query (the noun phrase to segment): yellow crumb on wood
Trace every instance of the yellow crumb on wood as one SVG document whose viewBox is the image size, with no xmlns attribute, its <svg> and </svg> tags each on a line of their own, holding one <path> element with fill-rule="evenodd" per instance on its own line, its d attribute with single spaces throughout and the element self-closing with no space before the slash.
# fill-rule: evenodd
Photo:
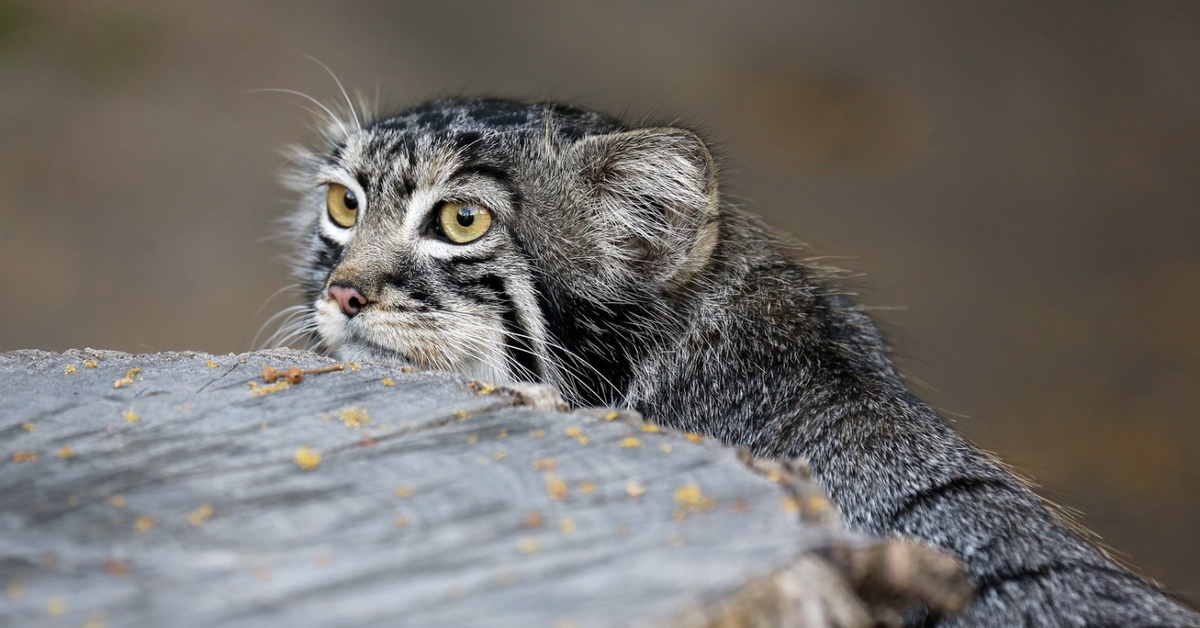
<svg viewBox="0 0 1200 628">
<path fill-rule="evenodd" d="M 672 445 L 668 443 L 661 443 L 659 447 L 663 453 L 670 453 L 672 450 Z"/>
<path fill-rule="evenodd" d="M 708 510 L 714 507 L 714 501 L 710 498 L 704 495 L 699 486 L 695 484 L 688 484 L 675 489 L 674 494 L 675 502 L 690 511 Z"/>
<path fill-rule="evenodd" d="M 632 497 L 639 497 L 645 494 L 646 490 L 644 486 L 640 483 L 635 481 L 626 481 L 624 488 L 626 494 Z"/>
<path fill-rule="evenodd" d="M 98 363 L 95 359 L 91 359 L 84 362 L 84 366 L 89 369 L 93 369 L 98 367 Z"/>
<path fill-rule="evenodd" d="M 564 430 L 564 433 L 568 436 L 575 438 L 579 444 L 584 445 L 589 443 L 588 436 L 584 435 L 581 429 L 577 427 L 569 427 Z"/>
<path fill-rule="evenodd" d="M 69 364 L 64 367 L 64 374 L 68 375 L 75 374 L 78 369 L 74 364 Z"/>
<path fill-rule="evenodd" d="M 583 494 L 592 494 L 597 490 L 597 486 L 595 482 L 587 481 L 580 483 L 578 490 Z"/>
<path fill-rule="evenodd" d="M 293 456 L 293 460 L 297 466 L 304 470 L 311 470 L 316 468 L 321 462 L 322 457 L 320 452 L 305 446 L 303 446 L 296 449 Z"/>
<path fill-rule="evenodd" d="M 344 424 L 347 428 L 356 429 L 372 423 L 366 408 L 357 406 L 350 407 L 337 411 L 336 415 Z"/>
<path fill-rule="evenodd" d="M 559 528 L 564 536 L 571 536 L 577 531 L 577 526 L 574 520 L 570 517 L 564 517 L 559 522 Z"/>
<path fill-rule="evenodd" d="M 534 471 L 551 471 L 557 468 L 558 462 L 556 458 L 537 458 L 531 464 L 531 469 Z"/>
<path fill-rule="evenodd" d="M 563 499 L 567 497 L 569 493 L 569 487 L 562 477 L 553 473 L 545 473 L 544 479 L 548 496 L 550 500 L 554 501 Z"/>
<path fill-rule="evenodd" d="M 38 461 L 38 453 L 34 451 L 17 451 L 12 454 L 12 462 L 28 462 L 32 463 Z"/>
<path fill-rule="evenodd" d="M 499 461 L 507 456 L 506 450 L 501 449 L 493 453 L 492 458 L 495 461 Z"/>
<path fill-rule="evenodd" d="M 474 445 L 479 442 L 479 436 L 476 434 L 469 435 L 467 440 L 468 444 Z"/>
<path fill-rule="evenodd" d="M 141 417 L 130 407 L 123 413 L 123 417 L 126 422 L 132 423 L 140 421 Z"/>
<path fill-rule="evenodd" d="M 102 612 L 96 612 L 89 616 L 88 620 L 82 625 L 82 628 L 108 628 L 109 624 L 108 623 L 107 616 Z"/>
<path fill-rule="evenodd" d="M 190 524 L 194 526 L 201 526 L 213 515 L 213 506 L 209 503 L 206 502 L 201 504 L 195 509 L 188 514 L 187 519 Z"/>
<path fill-rule="evenodd" d="M 545 430 L 539 429 L 540 430 L 531 431 L 529 435 L 532 438 L 544 438 L 545 434 Z"/>
<path fill-rule="evenodd" d="M 210 359 L 210 360 L 207 361 L 206 366 L 209 368 L 218 368 L 219 365 L 214 361 Z"/>
<path fill-rule="evenodd" d="M 344 366 L 350 370 L 350 371 L 355 372 L 360 371 L 362 367 L 360 363 L 354 362 L 346 362 Z"/>
<path fill-rule="evenodd" d="M 393 523 L 395 527 L 399 528 L 403 528 L 409 526 L 409 521 L 407 517 L 401 514 L 397 514 L 393 519 Z"/>
<path fill-rule="evenodd" d="M 810 512 L 814 514 L 821 514 L 832 509 L 832 505 L 829 500 L 822 496 L 815 495 L 807 498 L 805 505 Z"/>
<path fill-rule="evenodd" d="M 766 476 L 768 480 L 778 483 L 785 481 L 785 477 L 781 470 L 777 468 L 771 468 L 766 472 Z"/>
<path fill-rule="evenodd" d="M 410 498 L 414 495 L 415 491 L 413 487 L 409 485 L 397 487 L 393 490 L 393 494 L 398 498 L 405 499 Z"/>
<path fill-rule="evenodd" d="M 686 435 L 686 439 L 690 442 L 697 443 L 703 441 L 704 437 L 698 434 L 687 432 Z"/>
<path fill-rule="evenodd" d="M 393 387 L 396 385 L 394 381 L 390 377 L 386 377 L 382 379 L 382 385 L 386 387 Z"/>
<path fill-rule="evenodd" d="M 786 512 L 798 512 L 801 507 L 800 501 L 794 497 L 785 497 L 780 501 L 781 508 Z"/>
<path fill-rule="evenodd" d="M 643 423 L 640 427 L 641 431 L 651 433 L 657 433 L 661 431 L 658 425 L 651 423 Z"/>
<path fill-rule="evenodd" d="M 525 515 L 522 520 L 522 526 L 529 528 L 534 528 L 541 527 L 544 523 L 544 517 L 540 512 L 532 511 Z"/>
<path fill-rule="evenodd" d="M 291 384 L 285 379 L 281 379 L 272 384 L 264 386 L 259 386 L 254 382 L 250 382 L 250 389 L 255 397 L 275 393 L 290 388 Z"/>
<path fill-rule="evenodd" d="M 630 435 L 623 437 L 621 444 L 621 448 L 638 448 L 642 447 L 642 443 L 637 437 Z"/>
<path fill-rule="evenodd" d="M 32 422 L 25 422 L 21 424 L 22 429 L 27 432 L 35 432 L 37 428 L 36 423 Z"/>
<path fill-rule="evenodd" d="M 125 376 L 115 381 L 113 385 L 114 390 L 124 387 L 132 385 L 136 376 L 142 372 L 141 367 L 135 367 L 128 370 Z"/>
<path fill-rule="evenodd" d="M 126 499 L 121 495 L 113 495 L 108 497 L 107 501 L 110 506 L 114 508 L 123 508 L 127 506 Z"/>
<path fill-rule="evenodd" d="M 59 449 L 57 454 L 59 458 L 73 458 L 75 454 L 74 449 L 68 446 L 64 446 Z"/>
<path fill-rule="evenodd" d="M 49 615 L 56 617 L 60 617 L 66 613 L 67 607 L 64 599 L 60 596 L 53 596 L 48 598 L 46 604 L 46 610 Z"/>
<path fill-rule="evenodd" d="M 620 413 L 616 411 L 611 411 L 603 416 L 603 421 L 610 422 L 616 419 L 620 416 Z"/>
<path fill-rule="evenodd" d="M 538 538 L 526 536 L 528 537 L 522 537 L 518 542 L 518 548 L 521 553 L 527 554 L 536 553 L 541 550 L 541 544 Z"/>
<path fill-rule="evenodd" d="M 470 414 L 465 410 L 459 409 L 454 409 L 453 412 L 454 416 L 462 420 L 470 418 Z"/>
<path fill-rule="evenodd" d="M 154 517 L 150 515 L 140 515 L 135 521 L 135 529 L 139 532 L 145 532 L 155 527 L 156 521 Z"/>
<path fill-rule="evenodd" d="M 500 430 L 496 435 L 496 439 L 503 439 L 507 438 L 509 434 L 508 430 Z"/>
</svg>

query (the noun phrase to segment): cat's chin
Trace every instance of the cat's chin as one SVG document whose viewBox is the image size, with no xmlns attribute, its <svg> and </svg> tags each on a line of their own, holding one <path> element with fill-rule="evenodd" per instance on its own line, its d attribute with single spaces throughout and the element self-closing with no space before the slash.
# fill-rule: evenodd
<svg viewBox="0 0 1200 628">
<path fill-rule="evenodd" d="M 495 383 L 507 383 L 513 379 L 506 373 L 502 373 L 479 361 L 454 364 L 450 369 L 440 365 L 427 364 L 420 360 L 414 359 L 402 352 L 382 347 L 363 341 L 350 341 L 333 348 L 332 353 L 341 361 L 368 362 L 415 367 L 422 370 L 435 370 L 451 372 L 469 378 Z"/>
<path fill-rule="evenodd" d="M 362 341 L 342 343 L 333 349 L 333 353 L 340 359 L 344 361 L 369 362 L 391 364 L 402 366 L 412 366 L 420 368 L 427 368 L 426 366 L 400 352 L 363 342 Z"/>
</svg>

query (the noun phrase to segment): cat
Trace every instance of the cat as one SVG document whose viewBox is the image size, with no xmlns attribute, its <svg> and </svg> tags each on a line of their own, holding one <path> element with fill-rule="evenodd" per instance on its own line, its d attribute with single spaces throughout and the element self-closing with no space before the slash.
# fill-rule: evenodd
<svg viewBox="0 0 1200 628">
<path fill-rule="evenodd" d="M 923 610 L 909 618 L 913 625 L 980 626 L 1045 625 L 1200 626 L 1200 616 L 1117 564 L 997 461 L 973 447 L 904 386 L 871 319 L 837 290 L 827 270 L 796 261 L 758 220 L 721 200 L 716 162 L 704 141 L 690 130 L 663 126 L 634 126 L 602 114 L 561 104 L 453 98 L 436 100 L 363 124 L 357 119 L 332 125 L 322 147 L 297 153 L 291 184 L 301 197 L 290 233 L 299 250 L 297 273 L 306 296 L 289 331 L 295 337 L 308 335 L 341 359 L 408 363 L 494 382 L 541 382 L 555 386 L 572 405 L 630 407 L 663 426 L 706 434 L 766 457 L 804 458 L 853 530 L 915 539 L 959 556 L 978 591 L 976 601 L 955 617 L 940 617 Z"/>
</svg>

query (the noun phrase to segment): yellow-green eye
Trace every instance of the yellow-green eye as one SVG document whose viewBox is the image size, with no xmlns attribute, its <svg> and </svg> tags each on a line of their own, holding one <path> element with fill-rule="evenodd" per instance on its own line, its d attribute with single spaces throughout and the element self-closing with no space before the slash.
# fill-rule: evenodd
<svg viewBox="0 0 1200 628">
<path fill-rule="evenodd" d="M 345 228 L 355 226 L 359 204 L 356 194 L 345 186 L 334 183 L 328 185 L 327 210 L 334 223 Z"/>
<path fill-rule="evenodd" d="M 449 240 L 457 244 L 465 244 L 482 237 L 489 229 L 492 223 L 492 213 L 487 209 L 479 205 L 454 203 L 447 202 L 441 206 L 438 216 L 438 226 Z"/>
</svg>

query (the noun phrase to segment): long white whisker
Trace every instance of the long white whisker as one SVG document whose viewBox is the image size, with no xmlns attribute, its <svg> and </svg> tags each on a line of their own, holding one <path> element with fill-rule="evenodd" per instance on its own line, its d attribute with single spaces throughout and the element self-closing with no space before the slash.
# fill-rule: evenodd
<svg viewBox="0 0 1200 628">
<path fill-rule="evenodd" d="M 316 58 L 306 53 L 297 51 L 299 54 L 314 62 L 324 69 L 330 76 L 334 80 L 347 104 L 355 123 L 355 128 L 362 129 L 362 124 L 357 112 L 342 83 L 328 65 Z"/>
<path fill-rule="evenodd" d="M 253 92 L 270 93 L 282 93 L 297 96 L 305 99 L 313 103 L 323 111 L 331 122 L 337 125 L 345 138 L 349 138 L 351 134 L 339 116 L 318 100 L 299 91 L 281 88 L 262 88 L 253 90 Z"/>
</svg>

